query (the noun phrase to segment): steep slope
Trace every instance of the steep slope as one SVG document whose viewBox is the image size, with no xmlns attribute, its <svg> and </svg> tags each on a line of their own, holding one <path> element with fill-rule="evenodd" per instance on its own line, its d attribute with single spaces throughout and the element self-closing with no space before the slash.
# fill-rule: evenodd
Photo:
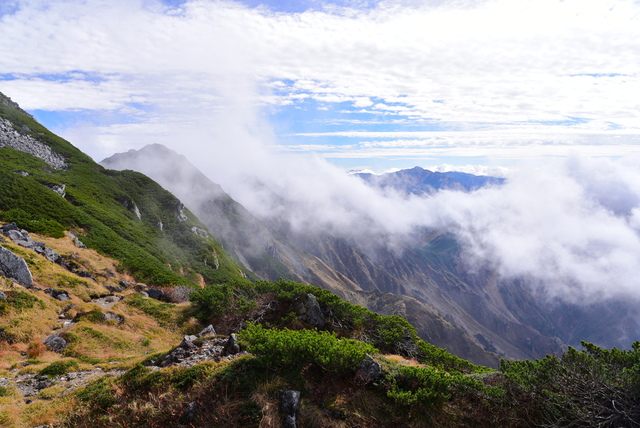
<svg viewBox="0 0 640 428">
<path fill-rule="evenodd" d="M 245 277 L 249 272 L 231 259 L 196 217 L 185 209 L 181 201 L 144 175 L 131 171 L 118 172 L 106 170 L 66 141 L 49 132 L 10 100 L 1 95 L 0 112 L 0 182 L 3 190 L 0 194 L 0 219 L 16 222 L 20 228 L 59 237 L 66 231 L 72 231 L 87 246 L 117 259 L 122 263 L 122 268 L 129 271 L 140 280 L 160 285 L 205 282 L 224 282 Z"/>
<path fill-rule="evenodd" d="M 463 358 L 469 359 L 477 364 L 496 366 L 498 357 L 461 330 L 458 326 L 447 321 L 428 302 L 416 300 L 407 296 L 401 283 L 371 261 L 369 257 L 351 244 L 328 235 L 313 237 L 295 235 L 284 225 L 263 223 L 225 193 L 220 186 L 206 177 L 183 157 L 161 145 L 149 145 L 137 151 L 133 150 L 115 155 L 102 161 L 102 165 L 108 168 L 139 171 L 150 176 L 175 194 L 200 218 L 223 244 L 225 249 L 262 278 L 275 281 L 282 278 L 300 281 L 330 290 L 350 301 L 385 314 L 396 314 L 407 318 L 418 328 L 418 332 L 422 338 Z M 394 283 L 394 287 L 378 288 L 378 282 L 382 285 Z"/>
<path fill-rule="evenodd" d="M 379 311 L 376 293 L 391 293 L 404 299 L 401 304 L 387 306 L 387 311 L 394 310 L 411 320 L 424 338 L 461 356 L 485 365 L 492 352 L 510 358 L 535 358 L 564 349 L 568 345 L 578 345 L 580 340 L 592 341 L 604 346 L 628 346 L 629 339 L 638 334 L 640 327 L 631 307 L 623 302 L 580 306 L 558 301 L 550 302 L 519 281 L 502 281 L 493 271 L 468 272 L 461 257 L 461 250 L 453 237 L 443 231 L 424 230 L 416 232 L 413 242 L 393 251 L 383 246 L 364 245 L 356 239 L 341 238 L 327 233 L 294 232 L 281 218 L 262 223 L 243 210 L 243 221 L 233 222 L 220 219 L 230 213 L 213 208 L 220 205 L 216 198 L 228 201 L 228 196 L 211 195 L 209 202 L 197 201 L 191 208 L 227 242 L 226 247 L 240 249 L 239 259 L 245 261 L 264 278 L 275 280 L 273 272 L 260 266 L 260 261 L 277 259 L 278 275 L 302 280 L 329 289 L 354 302 Z M 155 174 L 144 166 L 161 162 L 177 165 L 176 154 L 156 147 L 112 157 L 106 164 L 116 168 L 131 168 Z M 458 181 L 451 183 L 448 175 L 438 175 L 442 179 L 436 187 L 472 189 L 481 185 L 499 185 L 500 180 L 483 181 L 474 176 L 457 177 Z M 406 179 L 393 182 L 407 191 L 428 193 L 420 177 L 434 175 L 419 168 L 408 171 L 405 176 L 416 178 L 408 189 Z M 242 245 L 234 245 L 238 235 L 224 230 L 228 226 L 252 231 L 252 255 L 242 254 Z M 611 321 L 604 324 L 590 322 L 595 317 L 606 317 Z M 169 186 L 160 176 L 154 175 L 157 180 Z M 446 331 L 455 331 L 456 341 Z M 280 204 L 286 207 L 289 202 L 281 199 Z M 217 187 L 210 181 L 205 187 Z M 241 217 L 231 213 L 234 221 Z M 183 163 L 180 168 L 193 168 Z M 611 306 L 618 307 L 612 313 Z"/>
</svg>

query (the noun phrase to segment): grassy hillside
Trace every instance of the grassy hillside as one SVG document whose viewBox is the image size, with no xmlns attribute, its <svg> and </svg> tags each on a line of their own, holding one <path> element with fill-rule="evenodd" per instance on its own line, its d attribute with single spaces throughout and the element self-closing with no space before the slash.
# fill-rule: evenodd
<svg viewBox="0 0 640 428">
<path fill-rule="evenodd" d="M 7 147 L 0 148 L 0 181 L 3 190 L 0 194 L 0 220 L 16 222 L 20 228 L 54 237 L 61 237 L 65 231 L 72 231 L 86 246 L 121 261 L 120 268 L 129 272 L 138 280 L 158 285 L 228 282 L 252 275 L 232 260 L 213 237 L 192 232 L 193 227 L 203 230 L 207 229 L 197 218 L 182 206 L 179 200 L 144 175 L 130 171 L 107 171 L 67 142 L 51 133 L 22 111 L 0 103 L 0 117 L 11 120 L 20 133 L 28 134 L 47 144 L 65 157 L 68 165 L 68 170 L 55 170 L 36 157 Z M 50 187 L 64 185 L 66 193 L 63 198 Z"/>
</svg>

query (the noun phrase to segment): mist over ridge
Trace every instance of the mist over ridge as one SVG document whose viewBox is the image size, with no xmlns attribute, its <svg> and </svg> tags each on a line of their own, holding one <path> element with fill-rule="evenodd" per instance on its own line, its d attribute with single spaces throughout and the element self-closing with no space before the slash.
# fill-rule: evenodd
<svg viewBox="0 0 640 428">
<path fill-rule="evenodd" d="M 425 229 L 453 233 L 461 246 L 464 257 L 462 261 L 471 272 L 484 268 L 495 269 L 503 279 L 519 279 L 544 291 L 550 297 L 583 304 L 609 298 L 638 298 L 640 294 L 636 279 L 640 273 L 640 170 L 631 159 L 611 160 L 586 158 L 578 155 L 539 167 L 524 168 L 513 173 L 502 186 L 484 188 L 471 192 L 441 190 L 429 196 L 408 195 L 388 189 L 384 191 L 367 185 L 318 157 L 273 156 L 262 161 L 269 168 L 253 168 L 249 165 L 231 180 L 217 173 L 215 166 L 203 171 L 214 181 L 220 183 L 230 195 L 263 221 L 278 221 L 298 233 L 314 233 L 320 231 L 357 242 L 364 247 L 385 245 L 399 252 L 406 245 L 412 245 Z"/>
<path fill-rule="evenodd" d="M 630 160 L 614 161 L 576 157 L 537 169 L 527 169 L 516 173 L 500 188 L 481 189 L 473 193 L 442 191 L 430 197 L 383 194 L 344 177 L 317 159 L 310 161 L 326 176 L 313 179 L 313 173 L 291 174 L 292 188 L 286 187 L 281 176 L 276 180 L 262 177 L 277 193 L 294 202 L 294 211 L 272 209 L 265 212 L 266 203 L 246 197 L 239 199 L 249 209 L 264 217 L 274 215 L 285 216 L 295 229 L 321 227 L 334 233 L 355 237 L 366 231 L 367 236 L 388 236 L 408 238 L 420 227 L 451 230 L 461 242 L 471 268 L 488 264 L 507 277 L 522 277 L 544 288 L 551 295 L 574 301 L 588 301 L 605 297 L 638 297 L 640 291 L 636 280 L 640 271 L 640 252 L 639 227 L 640 169 Z"/>
</svg>

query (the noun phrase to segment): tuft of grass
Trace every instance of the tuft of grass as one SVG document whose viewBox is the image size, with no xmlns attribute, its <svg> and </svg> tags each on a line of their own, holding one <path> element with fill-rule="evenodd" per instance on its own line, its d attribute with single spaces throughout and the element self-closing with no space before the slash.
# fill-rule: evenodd
<svg viewBox="0 0 640 428">
<path fill-rule="evenodd" d="M 65 374 L 70 371 L 78 369 L 78 363 L 73 360 L 62 360 L 60 361 L 56 361 L 50 364 L 39 372 L 39 375 L 44 376 L 51 378 L 59 376 Z"/>
</svg>

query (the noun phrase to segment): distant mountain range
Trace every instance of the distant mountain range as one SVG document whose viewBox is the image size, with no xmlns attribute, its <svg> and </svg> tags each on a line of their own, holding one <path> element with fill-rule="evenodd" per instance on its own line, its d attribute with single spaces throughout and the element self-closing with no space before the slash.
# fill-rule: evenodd
<svg viewBox="0 0 640 428">
<path fill-rule="evenodd" d="M 369 184 L 376 187 L 386 190 L 393 190 L 402 193 L 417 195 L 428 195 L 440 190 L 470 191 L 474 191 L 484 187 L 493 186 L 498 186 L 504 183 L 504 178 L 481 176 L 460 172 L 433 172 L 417 166 L 411 169 L 406 169 L 394 172 L 377 175 L 369 173 L 358 173 L 354 174 Z"/>
</svg>

